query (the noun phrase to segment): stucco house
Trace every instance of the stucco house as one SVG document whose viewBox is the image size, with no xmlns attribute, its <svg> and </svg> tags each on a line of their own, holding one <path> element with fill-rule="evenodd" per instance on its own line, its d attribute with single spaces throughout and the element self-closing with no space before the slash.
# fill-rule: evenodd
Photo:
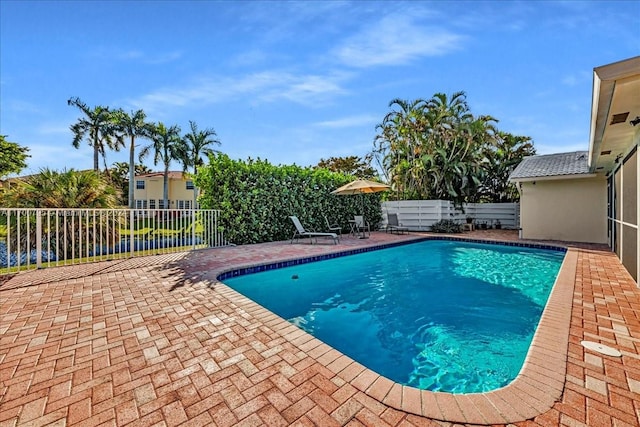
<svg viewBox="0 0 640 427">
<path fill-rule="evenodd" d="M 136 176 L 134 184 L 134 197 L 136 209 L 190 209 L 194 208 L 194 194 L 195 188 L 193 182 L 187 175 L 177 171 L 170 171 L 168 177 L 168 205 L 164 206 L 163 190 L 164 192 L 163 182 L 164 172 L 155 172 Z"/>
<path fill-rule="evenodd" d="M 638 147 L 640 139 L 640 56 L 594 68 L 590 139 L 588 151 L 533 156 L 525 158 L 510 175 L 510 181 L 515 183 L 520 193 L 520 219 L 522 238 L 531 239 L 545 239 L 609 244 L 637 283 L 640 266 L 639 253 L 638 212 L 640 208 L 640 166 L 638 160 Z"/>
</svg>

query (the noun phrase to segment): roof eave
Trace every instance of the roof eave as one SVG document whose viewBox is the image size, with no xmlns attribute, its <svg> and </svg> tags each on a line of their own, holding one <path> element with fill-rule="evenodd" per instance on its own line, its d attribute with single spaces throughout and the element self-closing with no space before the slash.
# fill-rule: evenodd
<svg viewBox="0 0 640 427">
<path fill-rule="evenodd" d="M 594 68 L 593 73 L 593 86 L 591 116 L 589 142 L 588 163 L 591 173 L 596 170 L 603 146 L 603 142 L 615 95 L 618 81 L 637 75 L 640 67 L 640 56 L 637 56 L 614 63 Z M 632 113 L 631 118 L 635 117 Z"/>
<path fill-rule="evenodd" d="M 509 181 L 513 183 L 525 182 L 542 181 L 567 180 L 593 178 L 598 176 L 598 174 L 589 172 L 590 173 L 572 174 L 559 175 L 549 176 L 541 176 L 523 177 L 509 178 Z"/>
</svg>

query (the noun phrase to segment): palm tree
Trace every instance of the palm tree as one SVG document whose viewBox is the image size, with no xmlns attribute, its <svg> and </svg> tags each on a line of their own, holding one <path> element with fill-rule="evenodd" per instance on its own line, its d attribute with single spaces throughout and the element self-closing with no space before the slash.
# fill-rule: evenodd
<svg viewBox="0 0 640 427">
<path fill-rule="evenodd" d="M 464 92 L 456 92 L 450 97 L 445 94 L 437 93 L 427 101 L 419 99 L 411 102 L 398 99 L 392 100 L 389 106 L 393 109 L 376 128 L 379 132 L 374 142 L 375 151 L 383 156 L 383 167 L 386 171 L 388 180 L 393 183 L 397 190 L 402 190 L 404 197 L 423 199 L 432 198 L 450 200 L 459 205 L 476 195 L 482 176 L 482 160 L 481 149 L 483 145 L 492 142 L 496 131 L 493 125 L 494 119 L 489 116 L 474 117 L 469 109 Z"/>
<path fill-rule="evenodd" d="M 531 141 L 531 137 L 520 136 L 516 136 L 506 132 L 498 132 L 495 140 L 493 144 L 487 144 L 483 150 L 483 154 L 486 160 L 484 165 L 485 175 L 479 193 L 483 201 L 498 203 L 511 202 L 516 202 L 519 198 L 519 194 L 516 187 L 507 180 L 513 170 L 520 162 L 524 157 L 534 155 L 536 151 Z"/>
<path fill-rule="evenodd" d="M 138 137 L 145 138 L 149 138 L 153 128 L 152 124 L 145 121 L 146 115 L 143 110 L 138 110 L 129 114 L 121 109 L 114 112 L 114 120 L 119 134 L 119 141 L 123 144 L 123 138 L 130 137 L 129 152 L 129 176 L 128 199 L 128 205 L 130 209 L 135 208 L 134 203 L 134 190 L 135 168 L 135 139 Z"/>
<path fill-rule="evenodd" d="M 209 128 L 202 130 L 198 130 L 197 124 L 193 121 L 189 121 L 191 132 L 185 135 L 182 139 L 182 146 L 179 151 L 180 159 L 183 165 L 185 172 L 189 166 L 193 166 L 193 174 L 196 175 L 198 167 L 204 163 L 202 159 L 203 154 L 207 156 L 214 153 L 220 152 L 209 147 L 212 145 L 219 145 L 222 143 L 216 138 L 217 134 L 213 128 Z M 195 208 L 197 197 L 197 188 L 194 187 L 194 192 L 193 207 Z"/>
<path fill-rule="evenodd" d="M 410 101 L 395 98 L 389 104 L 390 108 L 398 107 L 385 116 L 382 123 L 375 128 L 380 132 L 374 140 L 375 147 L 374 152 L 382 156 L 381 162 L 388 181 L 392 183 L 397 191 L 405 196 L 414 197 L 419 197 L 414 191 L 422 187 L 413 180 L 415 174 L 410 173 L 416 156 L 421 153 L 425 126 L 424 119 L 424 109 L 427 103 L 421 99 Z"/>
<path fill-rule="evenodd" d="M 4 192 L 1 202 L 3 206 L 18 208 L 34 208 L 57 209 L 71 208 L 78 209 L 116 208 L 118 204 L 116 191 L 107 178 L 96 171 L 78 171 L 71 169 L 60 172 L 44 169 L 40 173 L 29 176 Z M 79 256 L 80 241 L 91 242 L 98 242 L 107 240 L 108 230 L 114 227 L 103 227 L 105 219 L 100 215 L 87 214 L 77 217 L 68 215 L 64 212 L 54 210 L 47 213 L 48 217 L 43 219 L 43 229 L 47 223 L 51 228 L 46 230 L 46 240 L 52 248 L 59 248 L 58 258 L 64 254 L 65 259 L 74 256 Z M 34 248 L 36 240 L 36 230 L 35 219 L 26 216 L 16 219 L 10 226 L 21 231 L 20 235 L 12 235 L 11 247 Z M 106 219 L 108 223 L 114 219 Z"/>
<path fill-rule="evenodd" d="M 218 153 L 220 151 L 209 148 L 212 145 L 219 145 L 222 143 L 216 138 L 217 134 L 213 128 L 208 128 L 204 130 L 198 130 L 197 124 L 193 121 L 189 121 L 191 132 L 183 136 L 184 149 L 182 161 L 184 167 L 193 166 L 194 175 L 197 173 L 197 168 L 203 164 L 202 156 L 207 156 L 214 153 Z"/>
<path fill-rule="evenodd" d="M 15 186 L 8 190 L 7 197 L 3 202 L 9 207 L 26 208 L 113 208 L 117 207 L 117 196 L 116 191 L 107 178 L 94 171 L 78 171 L 71 169 L 60 172 L 45 168 L 37 174 L 26 177 Z"/>
<path fill-rule="evenodd" d="M 181 130 L 179 126 L 175 125 L 168 128 L 160 121 L 155 127 L 149 138 L 153 141 L 153 144 L 144 148 L 139 156 L 143 157 L 151 149 L 153 149 L 154 155 L 154 166 L 161 162 L 164 164 L 163 182 L 163 207 L 168 208 L 168 178 L 169 168 L 172 160 L 181 158 L 182 141 L 180 135 Z"/>
<path fill-rule="evenodd" d="M 436 93 L 428 102 L 425 111 L 427 133 L 425 150 L 421 160 L 423 170 L 424 184 L 429 187 L 430 196 L 434 198 L 450 200 L 459 206 L 475 197 L 482 178 L 482 161 L 481 150 L 484 144 L 492 142 L 496 131 L 493 124 L 496 120 L 489 116 L 474 117 L 469 109 L 464 92 L 456 92 L 450 98 L 446 94 Z"/>
<path fill-rule="evenodd" d="M 99 171 L 99 157 L 102 156 L 105 161 L 105 170 L 106 168 L 106 147 L 117 150 L 118 148 L 114 141 L 114 130 L 112 115 L 108 107 L 98 106 L 91 109 L 77 97 L 67 100 L 68 105 L 75 106 L 80 109 L 85 116 L 81 118 L 74 124 L 70 128 L 74 135 L 72 144 L 76 149 L 80 148 L 80 144 L 83 139 L 87 138 L 89 145 L 94 148 L 93 168 L 95 172 Z"/>
</svg>

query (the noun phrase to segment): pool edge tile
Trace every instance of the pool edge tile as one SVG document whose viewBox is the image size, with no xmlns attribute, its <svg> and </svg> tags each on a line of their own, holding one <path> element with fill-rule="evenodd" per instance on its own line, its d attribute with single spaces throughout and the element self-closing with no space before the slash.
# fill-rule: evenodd
<svg viewBox="0 0 640 427">
<path fill-rule="evenodd" d="M 406 412 L 412 413 L 418 415 L 422 415 L 422 407 L 421 390 L 412 387 L 406 386 L 402 386 L 402 410 Z"/>
<path fill-rule="evenodd" d="M 578 255 L 576 249 L 570 247 L 541 245 L 533 243 L 518 243 L 517 246 L 566 252 L 565 257 L 545 306 L 521 371 L 511 383 L 499 389 L 484 393 L 474 393 L 462 395 L 422 390 L 396 383 L 369 369 L 278 316 L 273 314 L 281 322 L 274 322 L 272 329 L 298 348 L 306 343 L 318 340 L 319 344 L 308 351 L 300 349 L 343 380 L 377 401 L 394 409 L 446 422 L 484 425 L 517 423 L 531 419 L 548 411 L 561 398 L 565 380 L 572 304 Z M 500 241 L 492 241 L 445 236 L 428 236 L 384 245 L 360 248 L 356 250 L 338 250 L 319 257 L 304 259 L 291 259 L 261 266 L 266 270 L 273 266 L 297 265 L 296 262 L 304 263 L 354 254 L 427 240 L 447 240 L 489 244 L 506 244 Z M 259 265 L 232 268 L 214 272 L 217 281 L 258 270 Z M 391 384 L 384 395 L 379 389 L 374 389 L 375 383 L 387 381 Z M 237 294 L 254 304 L 261 306 L 219 282 L 232 294 Z M 539 398 L 526 392 L 528 388 L 540 391 Z M 473 408 L 465 412 L 463 404 L 472 404 Z M 564 340 L 558 352 L 558 340 L 562 336 Z M 304 334 L 310 335 L 313 339 L 302 338 Z M 549 359 L 555 360 L 550 369 Z M 246 301 L 234 298 L 244 305 Z M 301 334 L 289 328 L 296 328 Z"/>
<path fill-rule="evenodd" d="M 482 412 L 473 404 L 473 400 L 471 399 L 469 394 L 455 394 L 454 398 L 462 412 L 465 420 L 465 423 L 470 424 L 478 424 L 480 425 L 488 423 L 482 414 Z"/>
<path fill-rule="evenodd" d="M 421 402 L 422 400 L 421 409 L 421 414 L 426 417 L 434 419 L 444 419 L 436 400 L 436 396 L 434 392 L 429 391 L 425 390 L 421 390 Z"/>
<path fill-rule="evenodd" d="M 371 386 L 365 391 L 367 394 L 381 402 L 383 401 L 392 388 L 395 383 L 387 378 L 380 375 Z"/>
<path fill-rule="evenodd" d="M 470 422 L 465 416 L 458 404 L 458 401 L 455 394 L 440 392 L 433 393 L 438 406 L 444 420 L 461 423 L 468 423 Z"/>
</svg>

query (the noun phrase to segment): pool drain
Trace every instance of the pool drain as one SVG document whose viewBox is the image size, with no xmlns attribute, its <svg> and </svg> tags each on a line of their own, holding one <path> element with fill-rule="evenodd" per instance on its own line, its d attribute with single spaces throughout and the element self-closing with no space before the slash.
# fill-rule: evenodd
<svg viewBox="0 0 640 427">
<path fill-rule="evenodd" d="M 614 348 L 605 345 L 600 343 L 589 341 L 581 341 L 582 346 L 588 349 L 605 355 L 617 357 L 621 357 L 621 352 Z"/>
</svg>

